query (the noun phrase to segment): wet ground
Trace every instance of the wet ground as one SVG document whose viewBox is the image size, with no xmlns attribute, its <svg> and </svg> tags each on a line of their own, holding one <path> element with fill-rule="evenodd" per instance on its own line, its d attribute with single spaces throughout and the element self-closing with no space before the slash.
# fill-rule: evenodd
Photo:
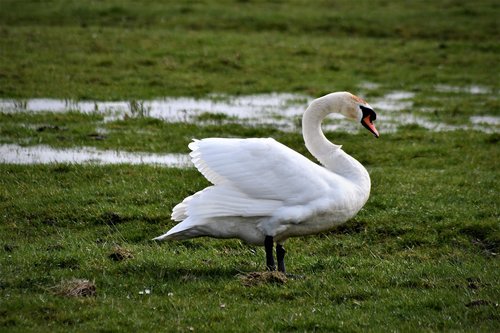
<svg viewBox="0 0 500 333">
<path fill-rule="evenodd" d="M 270 125 L 285 131 L 298 131 L 302 113 L 313 98 L 305 95 L 285 93 L 271 93 L 258 95 L 238 96 L 214 95 L 205 98 L 171 97 L 142 101 L 79 101 L 37 98 L 37 99 L 18 100 L 6 99 L 0 100 L 0 112 L 62 112 L 75 111 L 85 113 L 97 113 L 105 115 L 105 122 L 128 117 L 145 116 L 159 119 L 170 122 L 193 122 L 201 125 L 215 121 L 222 122 L 235 122 L 253 125 Z M 0 163 L 28 164 L 39 163 L 92 163 L 107 164 L 111 163 L 156 164 L 167 166 L 186 167 L 190 165 L 188 156 L 180 154 L 157 154 L 99 150 L 91 147 L 82 147 L 70 149 L 57 149 L 44 145 L 24 147 L 13 144 L 0 145 Z M 424 114 L 426 110 L 414 110 L 414 93 L 407 91 L 392 91 L 380 97 L 370 99 L 369 103 L 377 112 L 377 126 L 381 133 L 395 132 L 400 126 L 415 124 L 432 131 L 476 130 L 488 133 L 500 133 L 500 117 L 492 115 L 471 116 L 468 122 L 454 125 L 432 120 Z M 324 131 L 336 131 L 357 132 L 361 127 L 339 115 L 332 115 L 324 124 Z M 435 87 L 437 92 L 482 95 L 490 94 L 488 88 L 478 86 L 462 87 L 439 85 Z M 376 83 L 365 83 L 362 87 L 366 90 L 373 89 Z"/>
<path fill-rule="evenodd" d="M 101 150 L 91 147 L 85 147 L 58 149 L 44 145 L 40 145 L 23 147 L 15 144 L 4 144 L 0 146 L 0 163 L 21 164 L 39 164 L 62 163 L 70 163 L 83 164 L 87 163 L 102 164 L 153 164 L 171 167 L 187 167 L 191 166 L 189 155 L 183 154 L 163 154 L 141 153 L 135 153 L 111 150 Z"/>
</svg>

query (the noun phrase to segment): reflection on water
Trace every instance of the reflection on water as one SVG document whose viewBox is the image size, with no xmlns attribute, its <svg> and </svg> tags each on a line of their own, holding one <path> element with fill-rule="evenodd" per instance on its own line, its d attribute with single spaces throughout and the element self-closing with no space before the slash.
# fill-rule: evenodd
<svg viewBox="0 0 500 333">
<path fill-rule="evenodd" d="M 0 163 L 15 164 L 43 164 L 60 163 L 83 164 L 151 164 L 169 167 L 177 167 L 184 168 L 192 166 L 189 155 L 185 154 L 164 154 L 142 153 L 134 153 L 121 151 L 105 150 L 99 150 L 92 147 L 88 147 L 57 149 L 46 145 L 30 146 L 24 147 L 14 144 L 4 144 L 0 146 Z"/>
</svg>

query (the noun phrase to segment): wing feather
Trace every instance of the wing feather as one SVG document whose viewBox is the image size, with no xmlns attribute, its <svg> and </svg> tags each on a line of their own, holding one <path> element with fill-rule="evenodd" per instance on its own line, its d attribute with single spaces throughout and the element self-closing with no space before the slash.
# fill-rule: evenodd
<svg viewBox="0 0 500 333">
<path fill-rule="evenodd" d="M 215 185 L 225 185 L 236 189 L 250 198 L 264 200 L 275 200 L 291 205 L 309 202 L 322 195 L 330 188 L 329 181 L 333 174 L 296 152 L 271 138 L 244 139 L 207 138 L 207 139 L 193 141 L 189 146 L 192 150 L 191 157 L 196 168 L 211 182 Z"/>
<path fill-rule="evenodd" d="M 195 226 L 210 223 L 214 218 L 237 217 L 263 218 L 267 223 L 257 225 L 269 235 L 274 234 L 279 226 L 270 221 L 291 221 L 298 223 L 313 215 L 320 206 L 331 200 L 331 195 L 339 176 L 314 163 L 305 157 L 271 138 L 251 139 L 208 138 L 201 140 L 195 140 L 189 144 L 191 158 L 196 167 L 213 185 L 186 198 L 173 209 L 172 219 L 180 222 L 166 234 L 159 237 L 161 239 L 177 233 L 186 232 Z"/>
</svg>

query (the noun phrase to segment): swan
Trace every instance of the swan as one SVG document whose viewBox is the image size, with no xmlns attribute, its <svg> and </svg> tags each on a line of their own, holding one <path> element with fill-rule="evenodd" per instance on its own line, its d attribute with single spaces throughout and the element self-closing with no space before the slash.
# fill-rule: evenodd
<svg viewBox="0 0 500 333">
<path fill-rule="evenodd" d="M 282 244 L 290 237 L 314 234 L 327 230 L 352 218 L 363 207 L 369 196 L 371 184 L 368 172 L 360 163 L 326 138 L 321 129 L 322 120 L 330 113 L 338 113 L 349 119 L 358 121 L 378 138 L 379 134 L 373 123 L 377 116 L 371 106 L 362 99 L 348 92 L 335 92 L 313 100 L 303 114 L 302 131 L 306 147 L 321 164 L 317 164 L 300 154 L 271 138 L 210 138 L 195 140 L 188 145 L 192 162 L 199 171 L 212 185 L 186 198 L 173 208 L 172 219 L 180 222 L 164 234 L 153 240 L 181 240 L 204 236 L 219 238 L 238 238 L 248 243 L 265 247 L 267 270 L 275 271 L 274 244 L 276 242 L 277 271 L 285 272 L 285 250 Z"/>
</svg>

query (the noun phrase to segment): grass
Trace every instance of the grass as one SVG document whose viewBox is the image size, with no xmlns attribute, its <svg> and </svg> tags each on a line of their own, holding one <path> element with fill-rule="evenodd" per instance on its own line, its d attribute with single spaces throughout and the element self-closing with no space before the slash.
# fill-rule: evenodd
<svg viewBox="0 0 500 333">
<path fill-rule="evenodd" d="M 354 90 L 359 82 L 372 81 L 382 82 L 392 88 L 411 88 L 444 82 L 454 85 L 478 84 L 499 86 L 495 71 L 491 67 L 497 64 L 499 32 L 495 12 L 499 10 L 497 2 L 486 0 L 472 4 L 450 1 L 420 1 L 414 4 L 391 4 L 385 1 L 358 1 L 354 7 L 349 0 L 335 2 L 321 1 L 314 6 L 303 0 L 271 3 L 246 1 L 207 1 L 181 5 L 173 3 L 106 1 L 83 5 L 78 1 L 52 1 L 43 6 L 35 1 L 2 1 L 0 41 L 0 97 L 69 97 L 79 99 L 97 99 L 148 98 L 169 95 L 201 96 L 210 93 L 242 94 L 268 91 L 304 92 L 314 95 L 330 92 L 332 88 Z"/>
<path fill-rule="evenodd" d="M 195 137 L 201 137 L 218 136 L 222 133 L 227 136 L 242 136 L 246 137 L 275 135 L 279 138 L 284 135 L 273 128 L 266 128 L 246 126 L 234 122 L 222 125 L 209 124 L 205 126 L 198 126 L 194 124 L 183 122 L 168 123 L 157 119 L 147 118 L 131 118 L 109 122 L 103 122 L 103 116 L 94 114 L 89 115 L 73 112 L 57 114 L 51 113 L 21 113 L 14 114 L 10 113 L 0 114 L 0 143 L 21 143 L 25 145 L 46 144 L 56 147 L 92 146 L 103 149 L 112 149 L 118 147 L 130 151 L 167 152 L 188 152 L 187 144 Z M 208 120 L 208 116 L 206 115 L 197 120 Z"/>
<path fill-rule="evenodd" d="M 372 176 L 372 194 L 366 206 L 353 220 L 327 233 L 287 241 L 289 272 L 305 276 L 299 279 L 251 281 L 248 273 L 264 271 L 264 250 L 233 240 L 200 239 L 160 244 L 149 241 L 174 225 L 169 218 L 173 205 L 208 184 L 196 170 L 126 165 L 0 165 L 0 331 L 13 332 L 213 331 L 268 332 L 446 331 L 495 332 L 500 327 L 499 242 L 498 133 L 471 131 L 434 132 L 412 124 L 374 140 L 367 134 L 330 133 L 326 134 L 366 166 Z M 246 94 L 265 92 L 298 92 L 315 96 L 335 90 L 358 91 L 365 81 L 379 84 L 365 93 L 367 100 L 394 90 L 413 91 L 414 107 L 435 121 L 459 125 L 475 115 L 498 115 L 498 3 L 486 0 L 470 3 L 455 1 L 390 2 L 386 1 L 317 1 L 313 7 L 309 1 L 204 1 L 183 3 L 144 1 L 0 1 L 0 98 L 25 98 L 40 97 L 134 101 L 137 116 L 105 123 L 100 114 L 60 113 L 0 113 L 0 143 L 45 144 L 56 147 L 93 146 L 102 149 L 157 152 L 187 152 L 187 144 L 193 137 L 226 136 L 271 136 L 308 156 L 299 133 L 238 123 L 219 114 L 200 114 L 199 123 L 165 122 L 150 118 L 141 108 L 141 100 L 164 96 L 204 96 L 209 93 Z M 486 87 L 488 94 L 436 92 L 436 85 Z"/>
<path fill-rule="evenodd" d="M 498 254 L 499 242 L 496 166 L 490 163 L 490 156 L 496 152 L 497 136 L 455 131 L 446 135 L 414 129 L 410 137 L 407 133 L 390 135 L 372 145 L 373 149 L 363 152 L 366 136 L 347 135 L 343 141 L 370 170 L 374 184 L 371 200 L 356 218 L 338 229 L 324 235 L 289 240 L 289 270 L 306 277 L 281 284 L 262 284 L 249 287 L 237 277 L 241 273 L 263 270 L 264 250 L 243 245 L 240 241 L 203 239 L 158 245 L 148 241 L 173 225 L 169 220 L 170 209 L 185 196 L 207 184 L 194 169 L 181 170 L 154 167 L 57 165 L 43 166 L 1 166 L 2 223 L 0 240 L 5 250 L 1 258 L 2 326 L 8 329 L 66 331 L 71 324 L 77 331 L 100 330 L 156 330 L 168 327 L 174 330 L 210 330 L 305 331 L 359 330 L 367 328 L 413 330 L 492 330 L 498 326 Z M 94 281 L 97 296 L 80 300 L 56 295 L 50 289 L 74 278 Z M 117 262 L 110 258 L 118 245 L 134 256 Z M 294 148 L 300 149 L 300 138 L 296 137 Z M 471 152 L 467 158 L 463 159 L 463 151 Z M 442 167 L 446 160 L 452 166 Z M 139 294 L 146 289 L 152 294 Z M 408 148 L 408 141 L 416 142 Z"/>
</svg>

